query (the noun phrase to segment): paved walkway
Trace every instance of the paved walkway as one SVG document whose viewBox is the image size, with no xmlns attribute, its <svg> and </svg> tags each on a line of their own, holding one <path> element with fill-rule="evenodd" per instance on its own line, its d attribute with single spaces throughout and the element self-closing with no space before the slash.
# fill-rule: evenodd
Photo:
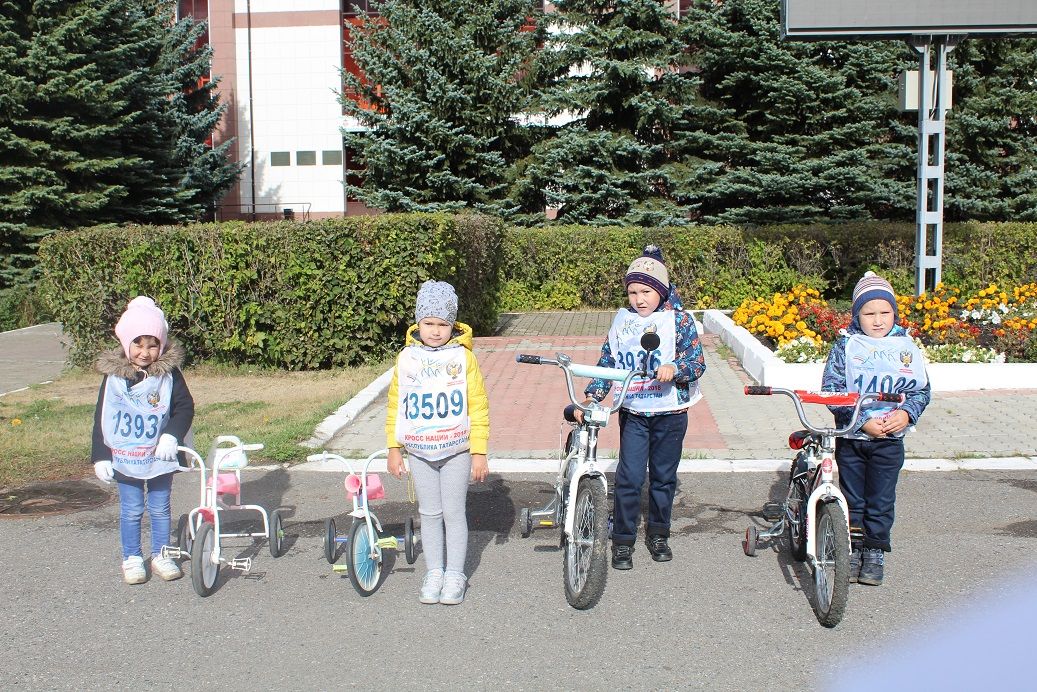
<svg viewBox="0 0 1037 692">
<path fill-rule="evenodd" d="M 53 379 L 60 375 L 65 365 L 67 350 L 60 324 L 56 323 L 50 323 L 0 333 L 0 395 Z"/>
<path fill-rule="evenodd" d="M 583 312 L 579 313 L 537 313 L 504 315 L 496 336 L 476 338 L 475 349 L 486 382 L 491 412 L 490 457 L 502 459 L 547 459 L 557 455 L 563 425 L 560 412 L 568 400 L 562 374 L 556 367 L 519 364 L 514 361 L 517 352 L 550 356 L 563 351 L 579 362 L 594 363 L 613 313 Z M 751 381 L 716 335 L 703 334 L 707 371 L 700 383 L 704 397 L 692 410 L 683 455 L 689 464 L 711 460 L 787 460 L 787 436 L 800 427 L 792 402 L 784 397 L 746 397 L 742 388 Z M 1037 418 L 1037 389 L 937 393 L 906 445 L 908 458 L 949 461 L 943 468 L 966 464 L 971 458 L 1037 456 L 1037 438 L 1031 426 Z M 345 456 L 362 457 L 384 446 L 385 394 L 380 393 L 323 446 Z M 602 432 L 599 456 L 614 458 L 618 447 L 618 426 L 612 424 Z M 831 420 L 826 410 L 817 407 L 818 422 Z M 1036 468 L 1034 460 L 1020 460 L 1020 468 Z M 941 469 L 940 461 L 928 465 Z"/>
</svg>

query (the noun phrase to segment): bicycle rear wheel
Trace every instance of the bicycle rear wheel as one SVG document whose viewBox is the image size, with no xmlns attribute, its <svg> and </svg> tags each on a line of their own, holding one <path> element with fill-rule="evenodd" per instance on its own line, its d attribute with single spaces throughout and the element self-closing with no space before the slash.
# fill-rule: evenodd
<svg viewBox="0 0 1037 692">
<path fill-rule="evenodd" d="M 817 518 L 817 558 L 814 568 L 814 599 L 812 605 L 818 620 L 824 627 L 833 627 L 841 621 L 847 602 L 849 583 L 849 536 L 845 515 L 840 505 L 834 501 L 820 505 Z"/>
<path fill-rule="evenodd" d="M 575 501 L 573 505 L 574 521 L 572 538 L 564 541 L 563 556 L 563 578 L 567 602 L 574 608 L 585 609 L 592 607 L 598 602 L 604 590 L 607 577 L 608 511 L 606 490 L 600 478 L 586 477 L 580 480 Z"/>
<path fill-rule="evenodd" d="M 806 505 L 805 501 L 809 493 L 804 477 L 790 479 L 785 510 L 785 519 L 787 539 L 791 556 L 795 560 L 801 562 L 806 559 Z"/>
</svg>

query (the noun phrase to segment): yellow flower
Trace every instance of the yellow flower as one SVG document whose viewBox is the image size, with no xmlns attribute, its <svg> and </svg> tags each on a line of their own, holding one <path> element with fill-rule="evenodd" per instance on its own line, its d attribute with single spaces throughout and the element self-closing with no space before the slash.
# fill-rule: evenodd
<svg viewBox="0 0 1037 692">
<path fill-rule="evenodd" d="M 13 426 L 17 426 L 22 424 L 22 420 L 18 418 L 15 418 L 11 420 L 11 425 Z"/>
</svg>

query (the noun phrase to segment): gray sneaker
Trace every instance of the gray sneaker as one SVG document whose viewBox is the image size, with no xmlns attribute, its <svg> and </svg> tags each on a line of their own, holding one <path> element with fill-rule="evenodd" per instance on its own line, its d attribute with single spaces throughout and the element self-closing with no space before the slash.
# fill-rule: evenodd
<svg viewBox="0 0 1037 692">
<path fill-rule="evenodd" d="M 464 599 L 466 587 L 466 577 L 463 573 L 452 571 L 448 571 L 444 574 L 441 594 L 438 603 L 452 605 L 461 604 Z"/>
<path fill-rule="evenodd" d="M 424 604 L 435 604 L 440 602 L 440 597 L 444 581 L 444 573 L 442 569 L 434 569 L 428 571 L 425 575 L 422 582 L 419 601 Z"/>
</svg>

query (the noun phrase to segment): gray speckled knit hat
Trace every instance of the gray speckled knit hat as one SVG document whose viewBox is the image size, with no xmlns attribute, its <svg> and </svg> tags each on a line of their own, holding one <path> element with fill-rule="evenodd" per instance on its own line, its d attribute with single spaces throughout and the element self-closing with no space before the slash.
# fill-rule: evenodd
<svg viewBox="0 0 1037 692">
<path fill-rule="evenodd" d="M 415 322 L 420 322 L 423 318 L 436 317 L 452 324 L 456 322 L 458 307 L 457 295 L 452 285 L 446 282 L 427 280 L 420 286 L 417 296 L 415 314 Z"/>
</svg>

